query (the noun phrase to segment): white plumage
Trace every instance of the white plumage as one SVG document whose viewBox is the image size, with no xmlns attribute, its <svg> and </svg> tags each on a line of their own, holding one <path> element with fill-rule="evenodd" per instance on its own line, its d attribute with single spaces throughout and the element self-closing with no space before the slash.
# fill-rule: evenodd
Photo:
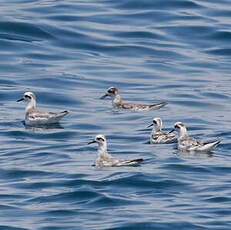
<svg viewBox="0 0 231 230">
<path fill-rule="evenodd" d="M 179 135 L 178 140 L 178 148 L 179 150 L 188 151 L 209 151 L 215 147 L 220 143 L 220 141 L 208 142 L 207 143 L 197 140 L 194 138 L 189 136 L 187 132 L 186 126 L 181 122 L 176 122 L 173 129 L 177 131 Z"/>
<path fill-rule="evenodd" d="M 50 112 L 45 112 L 41 111 L 36 108 L 36 98 L 34 93 L 30 92 L 25 92 L 24 95 L 25 96 L 17 101 L 17 102 L 25 100 L 27 103 L 25 114 L 25 124 L 33 126 L 34 125 L 40 125 L 51 124 L 59 122 L 61 118 L 68 114 L 70 112 L 66 111 L 63 111 L 58 113 Z"/>
<path fill-rule="evenodd" d="M 119 166 L 128 166 L 132 165 L 137 164 L 143 161 L 143 159 L 125 160 L 123 160 L 113 157 L 108 153 L 107 148 L 107 144 L 106 137 L 103 135 L 97 135 L 94 140 L 87 144 L 98 143 L 98 155 L 96 160 L 95 161 L 95 166 L 98 168 L 108 167 Z"/>
<path fill-rule="evenodd" d="M 153 124 L 149 125 L 148 127 L 154 126 L 153 127 L 153 128 L 150 139 L 150 143 L 153 144 L 166 144 L 173 143 L 177 141 L 177 138 L 175 134 L 173 133 L 166 132 L 162 131 L 162 119 L 160 118 L 154 118 L 153 120 Z"/>
</svg>

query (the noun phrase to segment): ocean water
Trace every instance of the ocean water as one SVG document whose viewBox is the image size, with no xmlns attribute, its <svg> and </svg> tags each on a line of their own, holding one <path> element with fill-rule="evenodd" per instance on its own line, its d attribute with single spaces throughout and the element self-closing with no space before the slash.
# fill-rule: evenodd
<svg viewBox="0 0 231 230">
<path fill-rule="evenodd" d="M 207 229 L 224 230 L 231 230 L 231 190 L 230 117 L 231 81 L 230 77 L 231 45 L 231 2 L 227 0 L 143 0 L 111 0 L 95 1 L 13 0 L 0 2 L 1 17 L 0 26 L 0 163 L 0 229 L 19 230 L 32 229 L 47 230 L 74 229 L 83 230 L 87 229 L 94 230 L 108 229 L 115 230 L 170 230 L 179 228 L 183 230 L 203 230 Z M 162 145 L 149 145 L 150 129 L 146 129 L 154 117 L 162 117 L 166 131 L 170 130 L 176 121 L 184 121 L 191 135 L 204 141 L 221 140 L 221 144 L 209 154 L 181 154 L 177 151 L 176 144 Z M 46 127 L 25 127 L 23 123 L 25 104 L 16 102 L 26 90 L 36 93 L 38 107 L 43 110 L 55 111 L 68 110 L 72 111 L 57 125 Z M 92 165 L 96 157 L 97 146 L 86 144 L 98 134 L 107 135 L 109 153 L 123 159 L 144 158 L 145 162 L 135 167 L 128 167 L 97 169 Z M 169 104 L 159 110 L 143 112 L 125 111 L 116 111 L 112 108 L 110 100 L 99 100 L 109 86 L 118 87 L 124 99 L 144 103 L 167 101 Z"/>
</svg>

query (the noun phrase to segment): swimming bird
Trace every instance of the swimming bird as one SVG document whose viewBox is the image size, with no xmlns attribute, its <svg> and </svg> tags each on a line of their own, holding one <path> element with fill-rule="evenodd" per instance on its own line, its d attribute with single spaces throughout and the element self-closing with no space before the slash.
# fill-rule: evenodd
<svg viewBox="0 0 231 230">
<path fill-rule="evenodd" d="M 176 122 L 174 126 L 174 128 L 170 133 L 174 131 L 175 130 L 177 131 L 179 136 L 178 139 L 178 148 L 179 150 L 194 151 L 209 151 L 213 148 L 217 146 L 220 142 L 220 141 L 211 142 L 207 142 L 207 143 L 197 140 L 192 137 L 189 137 L 186 127 L 182 122 Z"/>
<path fill-rule="evenodd" d="M 36 97 L 34 93 L 30 92 L 25 92 L 23 98 L 22 98 L 16 101 L 19 102 L 24 100 L 27 101 L 26 111 L 25 118 L 25 124 L 28 125 L 43 125 L 55 123 L 59 122 L 61 118 L 68 114 L 70 112 L 66 111 L 63 111 L 58 113 L 50 112 L 45 112 L 41 111 L 36 108 Z"/>
<path fill-rule="evenodd" d="M 146 105 L 148 104 L 139 104 L 128 102 L 126 102 L 122 100 L 120 95 L 118 89 L 114 87 L 110 87 L 109 89 L 108 87 L 107 93 L 100 98 L 103 99 L 108 96 L 110 96 L 112 99 L 112 103 L 113 107 L 118 108 L 126 109 L 137 110 L 141 110 L 139 111 L 146 110 L 153 110 L 158 109 L 168 104 L 169 103 L 165 102 L 154 104 Z"/>
<path fill-rule="evenodd" d="M 173 143 L 177 141 L 177 138 L 175 134 L 173 133 L 166 132 L 162 131 L 162 119 L 160 118 L 154 118 L 153 121 L 153 123 L 146 128 L 153 126 L 153 128 L 150 139 L 150 143 L 153 144 L 164 144 Z"/>
<path fill-rule="evenodd" d="M 95 162 L 95 166 L 98 168 L 116 166 L 128 166 L 137 164 L 143 161 L 143 159 L 125 160 L 123 160 L 113 157 L 108 153 L 107 148 L 107 143 L 106 138 L 105 136 L 100 134 L 101 135 L 97 135 L 94 140 L 87 144 L 98 143 L 98 154 L 97 158 Z"/>
</svg>

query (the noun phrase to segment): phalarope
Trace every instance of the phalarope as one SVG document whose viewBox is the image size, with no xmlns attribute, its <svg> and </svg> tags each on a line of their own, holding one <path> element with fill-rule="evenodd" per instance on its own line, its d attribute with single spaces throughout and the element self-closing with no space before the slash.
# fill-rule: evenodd
<svg viewBox="0 0 231 230">
<path fill-rule="evenodd" d="M 161 118 L 154 118 L 153 120 L 153 124 L 149 125 L 147 128 L 153 126 L 153 128 L 150 139 L 151 144 L 164 144 L 173 143 L 177 141 L 177 138 L 175 134 L 173 133 L 166 132 L 162 131 L 162 122 Z"/>
<path fill-rule="evenodd" d="M 186 126 L 181 122 L 176 122 L 174 126 L 174 128 L 170 133 L 174 131 L 175 130 L 177 131 L 179 135 L 178 140 L 178 148 L 179 150 L 194 151 L 209 151 L 213 148 L 217 146 L 220 142 L 221 141 L 209 142 L 205 143 L 201 141 L 197 140 L 192 137 L 189 137 L 187 133 Z"/>
<path fill-rule="evenodd" d="M 24 100 L 28 102 L 27 107 L 26 105 L 25 124 L 28 125 L 42 125 L 56 123 L 60 121 L 60 119 L 69 113 L 68 111 L 63 111 L 59 113 L 47 112 L 43 112 L 37 109 L 36 106 L 36 98 L 33 92 L 25 92 L 24 95 L 24 97 L 16 101 L 19 102 Z"/>
<path fill-rule="evenodd" d="M 156 104 L 149 104 L 151 105 L 143 104 L 138 104 L 127 102 L 126 102 L 122 100 L 120 95 L 118 89 L 114 87 L 110 87 L 109 89 L 108 87 L 107 93 L 100 98 L 103 99 L 108 96 L 110 96 L 112 99 L 112 103 L 113 107 L 118 108 L 126 109 L 137 110 L 153 110 L 158 109 L 168 104 L 167 102 L 164 102 Z"/>
<path fill-rule="evenodd" d="M 132 165 L 137 164 L 143 161 L 143 159 L 125 160 L 121 160 L 117 158 L 111 156 L 107 151 L 107 144 L 106 137 L 103 135 L 97 135 L 94 140 L 87 144 L 98 143 L 98 154 L 97 158 L 95 162 L 95 166 L 98 168 L 116 166 L 128 166 Z"/>
</svg>

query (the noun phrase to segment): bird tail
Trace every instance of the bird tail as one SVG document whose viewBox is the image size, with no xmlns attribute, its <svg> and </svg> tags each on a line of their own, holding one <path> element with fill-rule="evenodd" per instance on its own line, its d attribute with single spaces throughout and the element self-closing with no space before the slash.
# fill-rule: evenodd
<svg viewBox="0 0 231 230">
<path fill-rule="evenodd" d="M 205 143 L 204 148 L 203 146 L 202 152 L 204 150 L 209 151 L 213 148 L 217 146 L 220 142 L 221 141 L 217 141 L 213 142 Z"/>
<path fill-rule="evenodd" d="M 167 102 L 160 102 L 162 103 L 154 104 L 150 105 L 150 109 L 158 109 L 168 104 Z"/>
<path fill-rule="evenodd" d="M 70 112 L 66 110 L 64 111 L 63 111 L 59 113 L 57 113 L 57 115 L 55 117 L 56 120 L 58 121 L 63 117 L 69 113 Z"/>
<path fill-rule="evenodd" d="M 127 165 L 132 165 L 137 164 L 145 160 L 141 158 L 132 160 L 128 161 L 125 161 L 124 164 Z"/>
</svg>

